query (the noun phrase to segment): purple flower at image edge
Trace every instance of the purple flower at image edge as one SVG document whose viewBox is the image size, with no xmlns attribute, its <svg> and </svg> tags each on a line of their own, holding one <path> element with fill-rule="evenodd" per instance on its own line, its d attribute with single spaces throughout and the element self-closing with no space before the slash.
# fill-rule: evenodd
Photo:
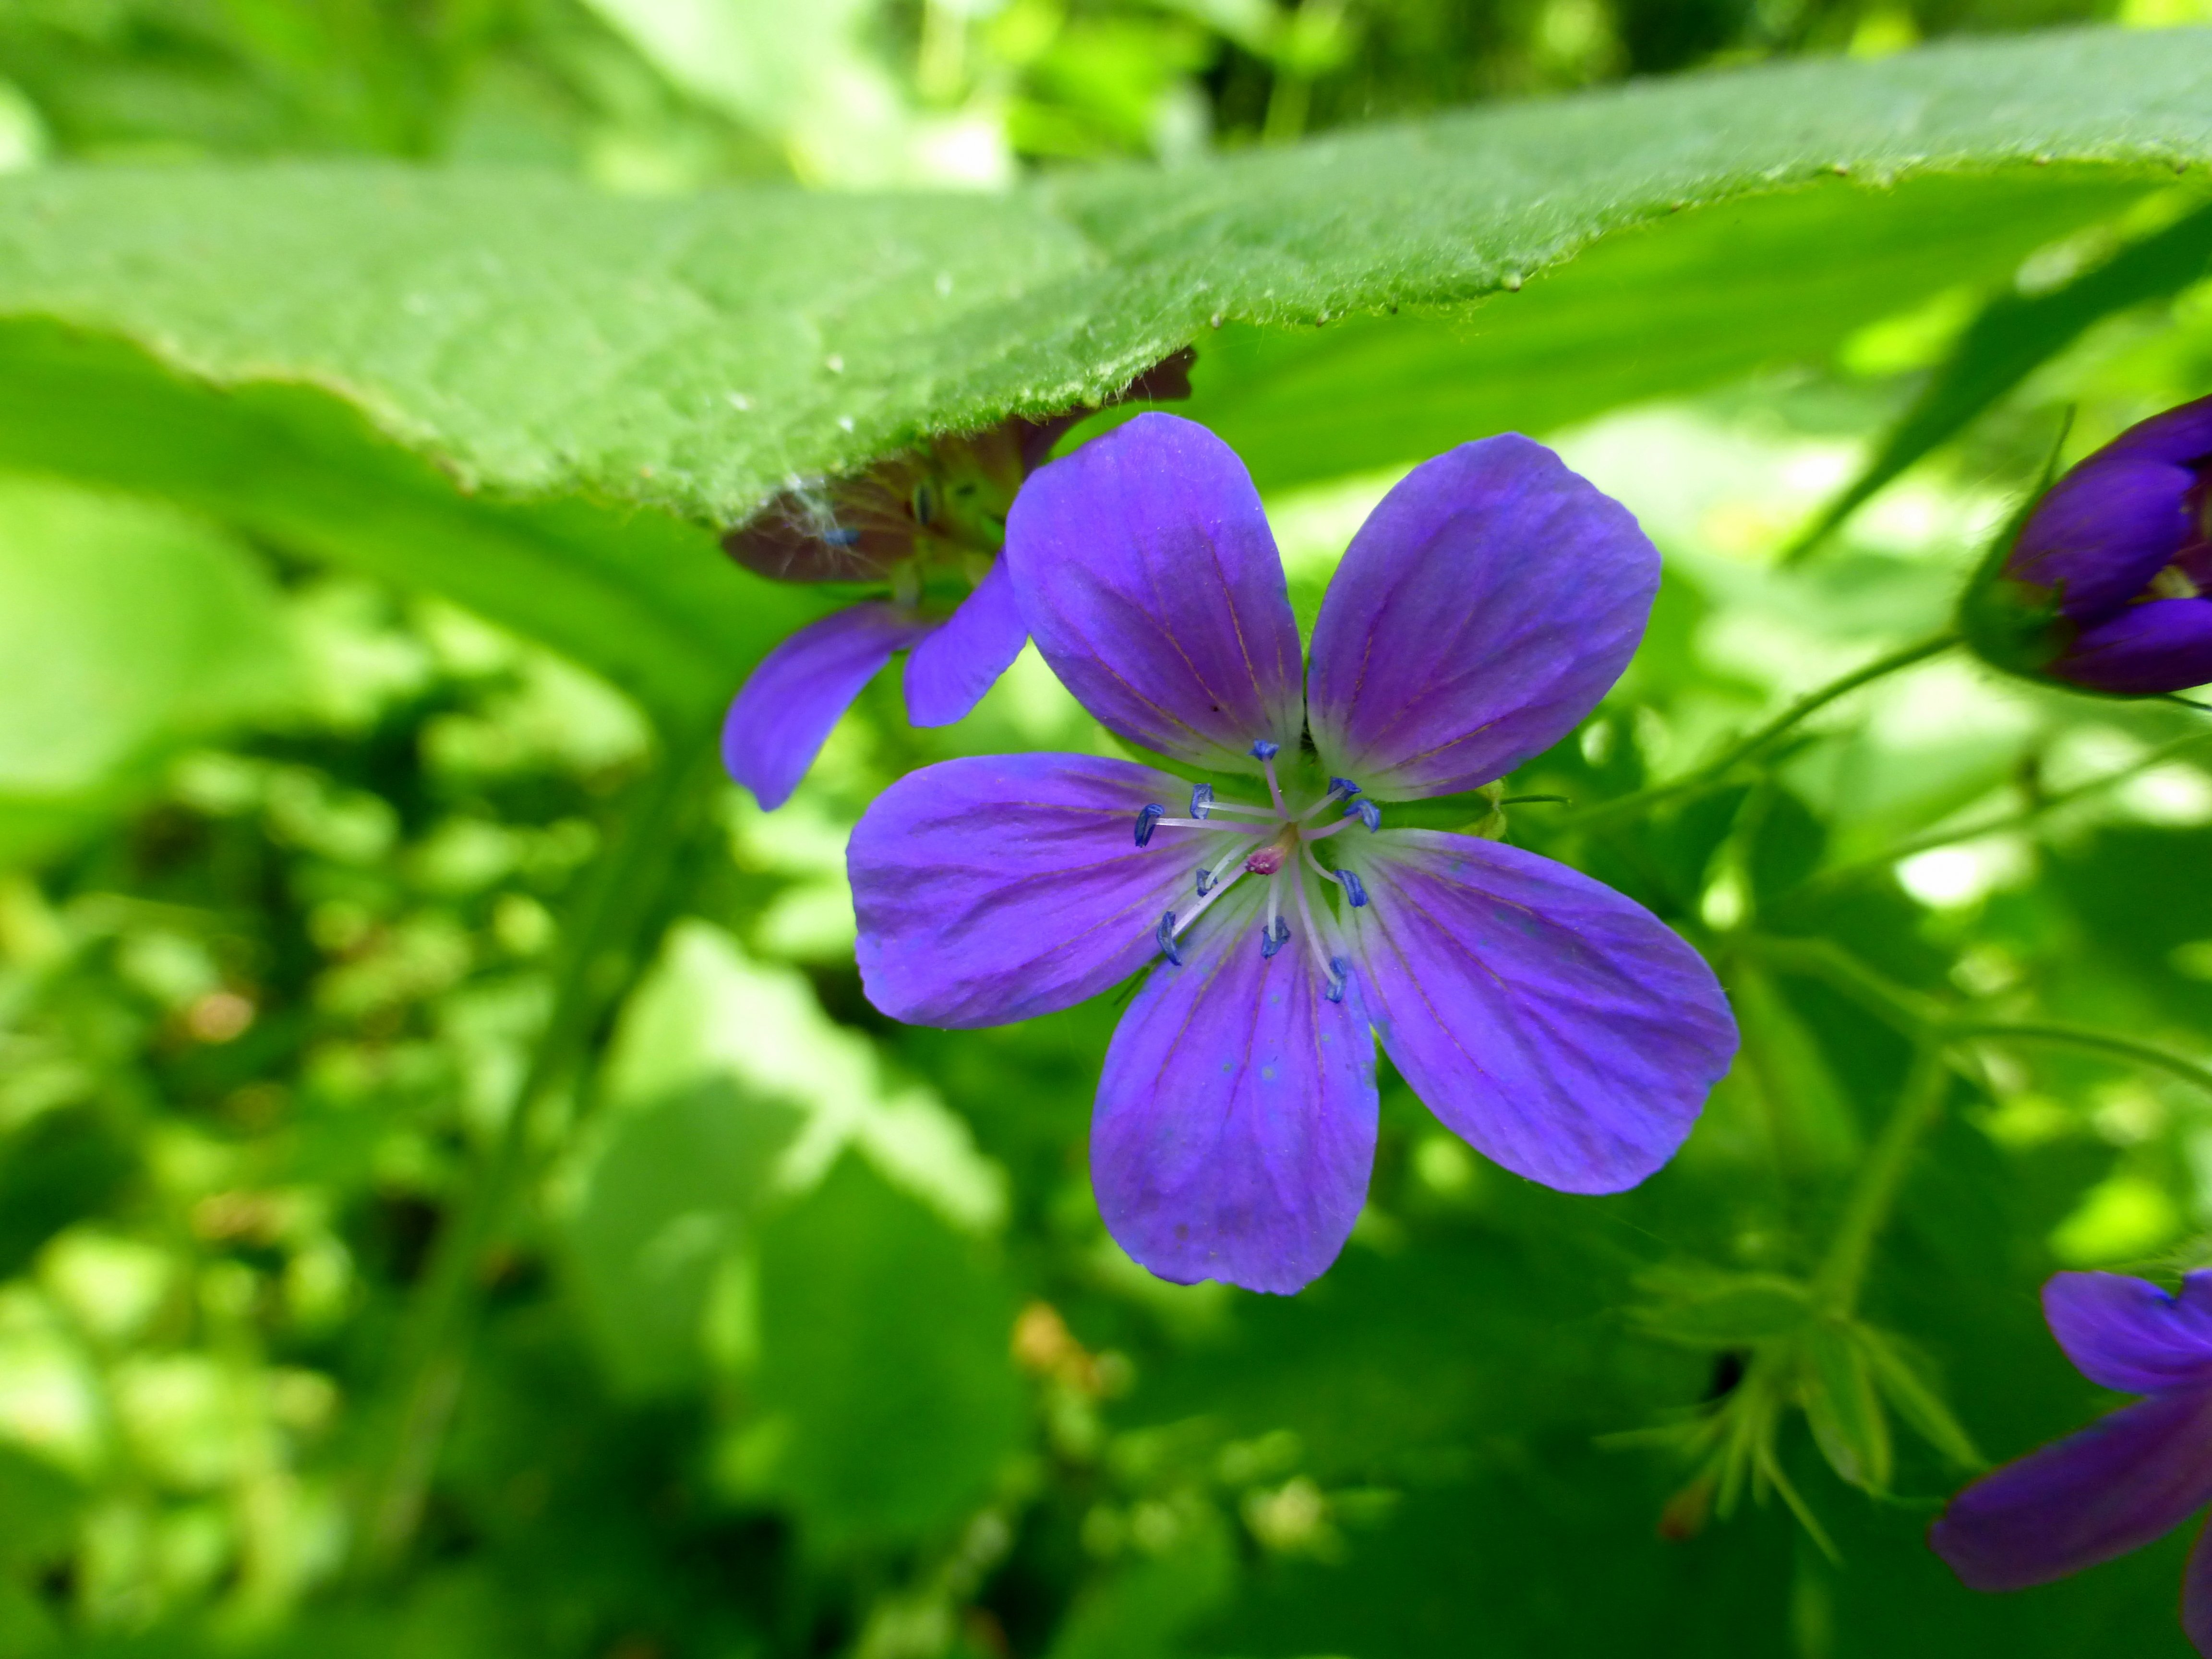
<svg viewBox="0 0 2212 1659">
<path fill-rule="evenodd" d="M 2178 1297 L 2140 1278 L 2101 1273 L 2060 1273 L 2045 1284 L 2043 1298 L 2047 1323 L 2069 1360 L 2090 1381 L 2102 1387 L 2148 1397 L 1996 1471 L 1960 1492 L 1929 1531 L 1930 1545 L 1970 1588 L 1989 1591 L 2014 1590 L 2051 1582 L 2135 1550 L 2169 1533 L 2212 1499 L 2212 1269 L 2189 1273 Z M 2212 1546 L 2201 1535 L 2190 1557 L 2181 1599 L 2183 1627 L 2199 1653 L 2212 1656 Z"/>
<path fill-rule="evenodd" d="M 766 654 L 740 689 L 724 720 L 721 745 L 726 771 L 769 811 L 782 805 L 804 777 L 837 722 L 869 681 L 902 649 L 908 653 L 902 685 L 909 722 L 923 728 L 951 725 L 969 714 L 1017 659 L 1028 636 L 998 555 L 1006 510 L 1023 479 L 1042 465 L 1060 437 L 1098 408 L 1085 404 L 1046 418 L 1013 417 L 978 433 L 947 435 L 832 484 L 787 492 L 723 539 L 726 550 L 740 564 L 774 580 L 889 585 L 892 597 L 851 605 L 798 630 Z M 1138 376 L 1103 404 L 1188 398 L 1193 351 L 1185 348 Z M 970 589 L 951 610 L 925 596 L 923 583 L 935 580 Z"/>
<path fill-rule="evenodd" d="M 864 988 L 877 1007 L 904 1022 L 959 1029 L 996 1025 L 1072 1006 L 1153 963 L 1109 1043 L 1093 1114 L 1091 1170 L 1103 1218 L 1122 1249 L 1159 1277 L 1289 1293 L 1316 1278 L 1337 1256 L 1364 1203 L 1376 1138 L 1376 1035 L 1410 1085 L 1447 1126 L 1504 1167 L 1559 1188 L 1594 1194 L 1632 1187 L 1674 1154 L 1735 1051 L 1735 1022 L 1704 958 L 1645 909 L 1571 868 L 1496 841 L 1389 825 L 1390 802 L 1475 790 L 1566 736 L 1618 678 L 1642 635 L 1658 579 L 1658 556 L 1629 514 L 1530 441 L 1510 434 L 1464 446 L 1414 469 L 1358 531 L 1326 592 L 1306 667 L 1280 562 L 1253 483 L 1231 450 L 1194 422 L 1149 413 L 1037 472 L 1015 501 L 1005 561 L 1031 636 L 1066 686 L 1109 730 L 1196 775 L 1126 760 L 1049 753 L 955 760 L 909 774 L 870 805 L 848 847 Z"/>
<path fill-rule="evenodd" d="M 2212 682 L 2212 539 L 2207 533 L 2208 486 L 2212 486 L 2212 398 L 2176 408 L 2139 423 L 2067 471 L 2035 507 L 2004 557 L 1994 581 L 1980 585 L 1966 609 L 1967 633 L 2000 665 L 2047 674 L 2085 689 L 2122 696 L 2160 696 Z"/>
</svg>

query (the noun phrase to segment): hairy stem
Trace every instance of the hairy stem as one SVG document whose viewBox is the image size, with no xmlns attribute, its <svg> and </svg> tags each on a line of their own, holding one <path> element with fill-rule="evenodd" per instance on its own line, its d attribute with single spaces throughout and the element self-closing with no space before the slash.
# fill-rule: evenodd
<svg viewBox="0 0 2212 1659">
<path fill-rule="evenodd" d="M 1583 830 L 1646 811 L 1669 801 L 1717 787 L 1740 765 L 1750 760 L 1814 714 L 1857 689 L 1944 652 L 1960 642 L 1957 634 L 1947 631 L 1882 657 L 1805 696 L 1707 763 L 1679 778 L 1607 801 L 1562 818 L 1558 828 Z"/>
<path fill-rule="evenodd" d="M 481 1320 L 490 1267 L 542 1155 L 532 1137 L 540 1105 L 583 1060 L 601 1013 L 627 990 L 641 968 L 641 936 L 667 876 L 682 820 L 711 770 L 672 742 L 652 771 L 635 786 L 611 845 L 594 868 L 564 927 L 552 1007 L 495 1146 L 477 1167 L 440 1233 L 396 1344 L 387 1413 L 367 1450 L 352 1567 L 362 1577 L 381 1577 L 401 1565 L 415 1534 L 453 1407 L 458 1401 Z"/>
</svg>

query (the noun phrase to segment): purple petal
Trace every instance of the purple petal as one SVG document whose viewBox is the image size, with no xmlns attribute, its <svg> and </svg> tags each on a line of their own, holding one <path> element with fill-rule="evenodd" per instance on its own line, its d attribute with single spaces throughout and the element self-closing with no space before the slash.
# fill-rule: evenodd
<svg viewBox="0 0 2212 1659">
<path fill-rule="evenodd" d="M 1355 536 L 1328 588 L 1314 634 L 1308 717 L 1327 770 L 1357 779 L 1370 794 L 1401 797 L 1462 792 L 1498 778 L 1568 733 L 1616 682 L 1642 638 L 1659 579 L 1660 556 L 1627 510 L 1565 467 L 1550 450 L 1516 434 L 1464 445 L 1417 468 L 1389 495 Z"/>
<path fill-rule="evenodd" d="M 1005 562 L 1001 559 L 945 623 L 915 645 L 904 671 L 904 693 L 910 722 L 918 727 L 951 725 L 965 716 L 1012 664 L 1028 638 Z"/>
<path fill-rule="evenodd" d="M 2212 683 L 2212 599 L 2160 599 L 2124 607 L 2117 615 L 2082 632 L 2052 665 L 2050 672 L 2078 685 L 2124 696 L 2154 696 Z"/>
<path fill-rule="evenodd" d="M 2174 408 L 2136 423 L 2112 441 L 2098 455 L 2124 455 L 2158 459 L 2195 468 L 2212 459 L 2212 398 L 2204 398 Z"/>
<path fill-rule="evenodd" d="M 2118 442 L 2078 465 L 2055 484 L 2032 515 L 2006 562 L 2006 574 L 2038 586 L 2061 589 L 2061 613 L 2081 626 L 2094 626 L 2142 592 L 2154 576 L 2196 537 L 2189 498 L 2197 478 L 2191 469 L 2141 447 L 2123 449 Z"/>
<path fill-rule="evenodd" d="M 1042 469 L 1024 485 L 1009 517 L 1006 554 L 1031 635 L 1063 683 L 1100 722 L 1146 749 L 1217 769 L 1255 770 L 1248 750 L 1262 738 L 1295 750 L 1303 728 L 1301 648 L 1281 567 L 1255 489 L 1235 453 L 1205 428 L 1178 416 L 1148 412 Z"/>
<path fill-rule="evenodd" d="M 1182 1283 L 1211 1279 L 1288 1295 L 1317 1278 L 1336 1258 L 1363 1205 L 1374 1156 L 1377 1115 L 1373 1042 L 1356 994 L 1334 1004 L 1323 995 L 1324 980 L 1300 938 L 1266 958 L 1260 949 L 1265 886 L 1246 879 L 1184 936 L 1182 966 L 1158 966 L 1123 1018 L 1107 1053 L 1094 1114 L 1091 1149 L 1092 1180 L 1105 1224 L 1123 1249 L 1158 1277 Z"/>
<path fill-rule="evenodd" d="M 1189 786 L 1169 775 L 1121 760 L 1047 753 L 957 759 L 903 777 L 871 804 L 850 837 L 847 860 L 859 926 L 858 961 L 867 997 L 882 1012 L 907 1023 L 965 1029 L 1007 1023 L 1070 1006 L 1126 978 L 1153 954 L 1152 932 L 1161 913 L 1192 890 L 1191 863 L 1221 836 L 1163 830 L 1141 850 L 1133 835 L 1140 806 L 1182 799 Z"/>
<path fill-rule="evenodd" d="M 1735 1022 L 1705 959 L 1642 907 L 1571 869 L 1511 846 L 1435 831 L 1388 831 L 1339 837 L 1340 861 L 1363 878 L 1370 902 L 1347 913 L 1368 1008 L 1391 1060 L 1432 1113 L 1490 1158 L 1522 1175 L 1567 1192 L 1611 1192 L 1634 1186 L 1668 1160 L 1689 1132 L 1711 1086 L 1727 1070 L 1737 1042 Z"/>
<path fill-rule="evenodd" d="M 2182 1620 L 2185 1632 L 2200 1655 L 2212 1659 L 2212 1528 L 2202 1529 L 2189 1557 L 2184 1580 Z"/>
<path fill-rule="evenodd" d="M 2106 1273 L 2072 1272 L 2056 1274 L 2044 1286 L 2043 1302 L 2047 1322 L 2055 1338 L 2078 1370 L 2100 1386 L 2129 1393 L 2151 1394 L 2179 1388 L 2212 1387 L 2212 1269 L 2190 1273 L 2179 1297 L 2142 1279 Z"/>
<path fill-rule="evenodd" d="M 2192 1390 L 2160 1396 L 2118 1411 L 2066 1439 L 2035 1451 L 1974 1483 L 1956 1497 L 1929 1533 L 1929 1544 L 1971 1589 L 2008 1591 L 2048 1582 L 2138 1548 L 2171 1530 L 2212 1497 L 2212 1390 Z"/>
<path fill-rule="evenodd" d="M 836 723 L 862 688 L 898 648 L 912 644 L 932 627 L 884 603 L 859 605 L 823 618 L 787 638 L 761 661 L 738 692 L 726 719 L 721 738 L 725 764 L 732 778 L 754 793 L 763 808 L 772 810 L 788 799 Z"/>
</svg>

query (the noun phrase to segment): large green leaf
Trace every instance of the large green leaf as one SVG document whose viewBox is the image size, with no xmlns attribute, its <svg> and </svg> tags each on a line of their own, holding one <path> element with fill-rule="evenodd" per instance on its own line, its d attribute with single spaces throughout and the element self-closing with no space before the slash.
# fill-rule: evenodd
<svg viewBox="0 0 2212 1659">
<path fill-rule="evenodd" d="M 218 380 L 307 380 L 357 404 L 379 428 L 477 483 L 533 492 L 585 489 L 720 521 L 740 516 L 791 474 L 842 469 L 936 429 L 1094 397 L 1202 331 L 1212 317 L 1284 325 L 1396 307 L 1455 307 L 1522 281 L 1609 233 L 1847 172 L 1857 188 L 1803 210 L 1801 255 L 1765 275 L 1737 270 L 1737 287 L 1817 311 L 1826 296 L 1800 292 L 1814 256 L 1844 274 L 1899 179 L 2057 158 L 2121 173 L 2212 160 L 2212 113 L 2203 102 L 2212 35 L 2081 33 L 1933 50 L 1874 64 L 1817 60 L 1472 112 L 1168 172 L 1127 168 L 1079 175 L 1005 197 L 856 197 L 757 188 L 662 200 L 616 199 L 556 177 L 315 167 L 203 172 L 109 170 L 30 175 L 0 190 L 0 315 L 36 314 L 130 336 L 174 365 Z M 1677 284 L 1726 268 L 1706 263 L 1651 274 Z M 1884 298 L 1879 263 L 1867 270 L 1869 301 Z"/>
<path fill-rule="evenodd" d="M 1487 303 L 1438 316 L 1361 317 L 1318 330 L 1226 328 L 1201 350 L 1189 413 L 1215 428 L 1241 452 L 1264 487 L 1407 462 L 1504 428 L 1542 433 L 1615 406 L 1716 385 L 1766 367 L 1822 362 L 1856 328 L 1950 288 L 2002 288 L 2027 253 L 2124 204 L 2141 188 L 2087 171 L 2023 171 L 1915 178 L 1877 194 L 1838 180 L 1740 201 L 1609 236 L 1577 258 Z"/>
<path fill-rule="evenodd" d="M 2212 34 L 2069 33 L 1945 47 L 1876 63 L 1805 61 L 1450 116 L 1164 172 L 1133 167 L 1067 175 L 1004 196 L 853 196 L 757 187 L 655 200 L 615 198 L 552 174 L 347 165 L 50 171 L 0 182 L 0 461 L 179 500 L 293 546 L 450 596 L 577 658 L 641 698 L 668 728 L 696 728 L 810 602 L 729 570 L 708 536 L 796 477 L 844 471 L 934 432 L 1092 399 L 1194 337 L 1209 341 L 1197 404 L 1276 484 L 1392 462 L 1501 426 L 1545 427 L 1771 364 L 1820 357 L 1859 323 L 1960 282 L 1988 283 L 2037 242 L 2114 210 L 2152 178 L 2212 159 Z M 1553 278 L 1539 276 L 1616 233 L 1632 233 Z"/>
</svg>

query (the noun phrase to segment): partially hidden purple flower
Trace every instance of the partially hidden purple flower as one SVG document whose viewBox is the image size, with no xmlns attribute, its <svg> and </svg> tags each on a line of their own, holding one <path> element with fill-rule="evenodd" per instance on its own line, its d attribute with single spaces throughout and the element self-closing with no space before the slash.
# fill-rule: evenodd
<svg viewBox="0 0 2212 1659">
<path fill-rule="evenodd" d="M 2208 483 L 2212 483 L 2212 398 L 2172 410 L 2136 425 L 2071 469 L 2041 498 L 1994 570 L 1972 590 L 1961 619 L 1976 647 L 2002 667 L 2053 677 L 2090 690 L 2124 696 L 2160 696 L 2212 681 L 2212 539 L 2207 537 Z"/>
<path fill-rule="evenodd" d="M 1233 452 L 1198 424 L 1149 413 L 1036 473 L 1015 501 L 1004 563 L 1041 653 L 1095 718 L 1162 763 L 1054 753 L 956 760 L 912 773 L 870 805 L 848 847 L 864 986 L 878 1008 L 915 1024 L 986 1027 L 1068 1007 L 1152 964 L 1107 1048 L 1091 1127 L 1091 1176 L 1104 1221 L 1124 1250 L 1161 1278 L 1295 1291 L 1335 1259 L 1364 1202 L 1376 1139 L 1376 1032 L 1406 1080 L 1449 1127 L 1507 1169 L 1571 1192 L 1613 1192 L 1640 1182 L 1678 1148 L 1735 1048 L 1735 1022 L 1705 960 L 1644 908 L 1574 870 L 1495 841 L 1391 824 L 1391 803 L 1475 790 L 1563 738 L 1616 680 L 1644 630 L 1659 560 L 1631 515 L 1530 441 L 1510 434 L 1467 445 L 1422 465 L 1389 494 L 1354 538 L 1327 593 L 1306 665 L 1278 556 L 1255 488 Z"/>
<path fill-rule="evenodd" d="M 1018 657 L 1027 635 L 996 555 L 1004 540 L 1006 512 L 1023 480 L 1043 462 L 1060 436 L 1097 409 L 1087 404 L 1045 419 L 1012 418 L 981 432 L 943 436 L 844 480 L 785 492 L 722 542 L 736 562 L 774 580 L 887 586 L 888 596 L 854 604 L 799 629 L 764 657 L 734 699 L 723 726 L 722 750 L 727 771 L 769 810 L 781 805 L 799 783 L 844 710 L 898 650 L 908 651 L 903 688 L 909 720 L 920 726 L 947 726 L 964 717 Z M 1138 377 L 1104 403 L 1187 398 L 1192 352 L 1186 348 Z"/>
<path fill-rule="evenodd" d="M 2212 1269 L 2189 1273 L 2178 1297 L 2142 1279 L 2103 1273 L 2064 1273 L 2049 1279 L 2042 1293 L 2046 1322 L 2069 1360 L 2092 1383 L 2147 1398 L 1994 1472 L 1960 1492 L 1929 1531 L 1930 1545 L 1970 1588 L 1987 1591 L 2014 1590 L 2052 1581 L 2137 1549 L 2171 1531 L 2212 1499 Z M 2212 1656 L 2212 1546 L 2200 1536 L 2185 1576 L 2181 1620 L 2198 1653 Z"/>
</svg>

